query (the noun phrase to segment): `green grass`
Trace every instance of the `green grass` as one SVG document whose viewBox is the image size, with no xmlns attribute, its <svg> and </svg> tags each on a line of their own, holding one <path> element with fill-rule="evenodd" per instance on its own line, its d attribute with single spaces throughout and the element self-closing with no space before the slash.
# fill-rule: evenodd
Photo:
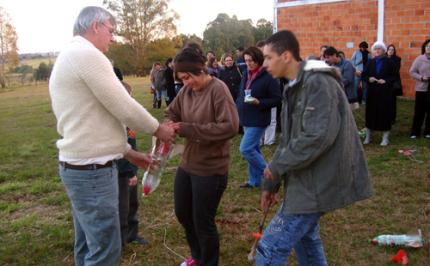
<svg viewBox="0 0 430 266">
<path fill-rule="evenodd" d="M 58 138 L 55 119 L 52 113 L 46 84 L 19 87 L 0 92 L 0 265 L 73 265 L 73 227 L 69 201 L 57 173 L 57 153 L 55 142 Z M 380 135 L 376 135 L 374 143 L 365 147 L 369 165 L 372 174 L 375 193 L 371 199 L 325 215 L 321 222 L 321 233 L 330 265 L 390 265 L 390 259 L 399 248 L 371 246 L 367 241 L 378 234 L 389 234 L 415 232 L 418 228 L 422 229 L 426 239 L 430 239 L 430 145 L 430 141 L 422 139 L 414 141 L 407 138 L 413 111 L 413 101 L 398 100 L 398 120 L 393 129 L 390 146 L 384 148 L 379 146 Z M 183 256 L 190 256 L 182 228 L 175 218 L 173 210 L 173 177 L 179 158 L 171 161 L 158 190 L 148 198 L 141 199 L 140 214 L 140 231 L 151 243 L 147 248 L 134 245 L 127 246 L 122 257 L 122 265 L 176 265 L 182 260 L 167 249 L 164 244 Z M 246 163 L 241 157 L 239 151 L 240 135 L 233 140 L 231 163 L 228 188 L 225 192 L 216 218 L 221 239 L 221 265 L 247 265 L 246 257 L 251 245 L 251 232 L 256 230 L 260 216 L 259 207 L 259 190 L 240 190 L 238 186 L 246 180 Z M 152 110 L 148 80 L 141 78 L 126 78 L 133 88 L 135 98 L 152 112 L 157 118 L 162 119 L 162 110 Z M 411 265 L 429 265 L 430 258 L 429 249 L 407 250 Z M 397 150 L 414 147 L 419 150 L 417 157 L 422 163 L 413 162 L 399 154 Z M 150 136 L 138 135 L 139 150 L 149 151 Z M 363 109 L 355 113 L 358 127 L 362 129 L 364 122 Z M 264 155 L 269 161 L 275 147 L 263 147 Z M 298 265 L 293 255 L 290 259 L 291 265 Z M 273 207 L 270 216 L 276 211 Z"/>
</svg>

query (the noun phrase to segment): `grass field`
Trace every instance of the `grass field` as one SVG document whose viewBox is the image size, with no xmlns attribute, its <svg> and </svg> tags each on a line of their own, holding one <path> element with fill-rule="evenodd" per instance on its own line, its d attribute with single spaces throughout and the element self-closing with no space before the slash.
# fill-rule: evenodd
<svg viewBox="0 0 430 266">
<path fill-rule="evenodd" d="M 28 86 L 0 92 L 0 265 L 73 265 L 73 228 L 69 201 L 57 173 L 57 150 L 54 143 L 58 138 L 55 119 L 52 113 L 46 84 L 38 86 Z M 412 233 L 421 228 L 426 239 L 430 239 L 430 141 L 425 139 L 411 140 L 407 138 L 413 111 L 413 101 L 398 100 L 398 120 L 393 129 L 391 140 L 392 144 L 384 148 L 379 146 L 380 135 L 376 136 L 375 142 L 365 148 L 373 180 L 375 193 L 371 199 L 325 215 L 321 222 L 321 232 L 329 265 L 392 265 L 389 260 L 399 248 L 371 246 L 368 240 L 380 234 Z M 152 243 L 146 247 L 127 245 L 122 258 L 122 265 L 177 265 L 182 260 L 166 248 L 165 244 L 171 249 L 183 256 L 189 256 L 184 234 L 174 215 L 172 186 L 175 167 L 178 163 L 178 158 L 172 160 L 158 190 L 148 198 L 141 199 L 140 214 L 140 233 Z M 242 190 L 237 187 L 246 180 L 246 164 L 239 154 L 240 135 L 234 138 L 228 186 L 218 211 L 217 222 L 221 238 L 221 265 L 248 265 L 246 258 L 251 245 L 251 232 L 256 230 L 260 216 L 258 190 Z M 148 80 L 141 78 L 130 78 L 125 80 L 133 86 L 135 97 L 157 117 L 161 119 L 162 112 L 151 108 L 151 96 L 148 92 Z M 428 249 L 407 250 L 410 265 L 430 265 L 430 254 Z M 413 148 L 418 149 L 417 159 L 423 163 L 412 161 L 399 154 L 398 149 Z M 140 150 L 148 150 L 150 137 L 140 135 L 138 139 Z M 265 157 L 269 160 L 275 147 L 262 147 Z M 360 129 L 364 123 L 362 109 L 355 115 Z M 297 265 L 295 258 L 290 257 L 291 265 Z M 270 218 L 275 213 L 272 208 Z"/>
</svg>

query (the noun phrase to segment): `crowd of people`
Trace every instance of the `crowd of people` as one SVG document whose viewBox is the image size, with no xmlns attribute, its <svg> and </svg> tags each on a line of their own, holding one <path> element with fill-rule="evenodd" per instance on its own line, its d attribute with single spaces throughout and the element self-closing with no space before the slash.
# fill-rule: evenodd
<svg viewBox="0 0 430 266">
<path fill-rule="evenodd" d="M 221 67 L 212 51 L 204 54 L 200 46 L 194 43 L 187 44 L 174 58 L 169 58 L 163 66 L 155 61 L 150 75 L 151 85 L 154 95 L 154 108 L 161 108 L 162 100 L 166 102 L 165 121 L 161 124 L 131 96 L 131 88 L 104 54 L 112 42 L 117 20 L 106 10 L 99 7 L 85 7 L 75 21 L 73 39 L 57 58 L 50 80 L 49 89 L 60 138 L 57 142 L 59 153 L 59 173 L 70 201 L 75 231 L 74 259 L 76 265 L 118 265 L 124 245 L 131 241 L 147 245 L 148 241 L 138 235 L 138 221 L 137 168 L 158 167 L 150 155 L 136 150 L 136 132 L 152 135 L 167 143 L 173 143 L 177 137 L 183 138 L 185 147 L 174 181 L 174 208 L 177 219 L 184 229 L 191 257 L 180 265 L 219 265 L 219 236 L 215 221 L 217 210 L 228 181 L 231 140 L 242 128 L 243 134 L 240 145 L 240 152 L 248 164 L 248 178 L 241 188 L 261 188 L 261 209 L 266 210 L 275 203 L 277 193 L 283 183 L 285 198 L 264 233 L 256 249 L 256 265 L 285 265 L 293 249 L 300 265 L 327 265 L 320 233 L 320 220 L 326 213 L 368 198 L 372 195 L 371 178 L 353 114 L 360 101 L 366 102 L 366 144 L 370 142 L 371 130 L 384 131 L 381 145 L 388 145 L 390 128 L 395 121 L 395 96 L 403 94 L 399 72 L 401 59 L 397 56 L 395 46 L 376 42 L 369 53 L 367 42 L 362 42 L 350 61 L 334 47 L 322 46 L 320 58 L 313 60 L 301 60 L 300 45 L 293 32 L 285 30 L 278 32 L 267 39 L 245 49 L 238 47 L 236 60 L 228 52 L 221 57 Z M 430 39 L 423 44 L 422 54 L 412 65 L 410 73 L 417 82 L 417 97 L 411 138 L 418 138 L 426 114 L 425 138 L 430 138 L 429 115 Z M 265 159 L 260 150 L 260 143 L 267 143 L 264 136 L 274 137 L 271 131 L 275 122 L 282 128 L 278 145 L 271 161 Z"/>
</svg>

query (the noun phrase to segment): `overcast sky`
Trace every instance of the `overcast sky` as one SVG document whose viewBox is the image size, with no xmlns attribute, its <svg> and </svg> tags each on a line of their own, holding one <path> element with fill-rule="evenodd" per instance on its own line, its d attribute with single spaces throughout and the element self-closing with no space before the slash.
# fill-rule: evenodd
<svg viewBox="0 0 430 266">
<path fill-rule="evenodd" d="M 83 7 L 91 5 L 102 6 L 103 0 L 0 0 L 0 6 L 4 8 L 9 14 L 18 34 L 18 43 L 19 53 L 59 51 L 71 39 L 73 23 L 79 12 Z M 171 0 L 170 8 L 174 10 L 181 16 L 177 23 L 178 33 L 192 34 L 194 33 L 201 37 L 206 26 L 209 22 L 215 19 L 218 13 L 226 13 L 231 16 L 235 15 L 240 19 L 251 19 L 255 22 L 261 18 L 265 18 L 266 20 L 273 21 L 273 0 L 217 0 L 213 1 L 207 0 Z"/>
</svg>

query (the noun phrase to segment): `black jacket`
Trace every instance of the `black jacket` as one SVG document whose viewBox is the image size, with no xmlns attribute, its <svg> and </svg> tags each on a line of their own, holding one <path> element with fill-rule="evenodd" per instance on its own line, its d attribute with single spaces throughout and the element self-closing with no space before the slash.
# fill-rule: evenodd
<svg viewBox="0 0 430 266">
<path fill-rule="evenodd" d="M 234 101 L 236 101 L 241 80 L 242 76 L 240 72 L 240 71 L 236 65 L 233 65 L 233 66 L 229 68 L 225 67 L 220 70 L 219 75 L 219 79 L 223 81 L 227 86 L 232 96 Z"/>
<path fill-rule="evenodd" d="M 278 106 L 281 102 L 282 98 L 279 88 L 279 80 L 273 79 L 269 73 L 264 68 L 256 77 L 250 85 L 251 92 L 251 96 L 258 99 L 260 103 L 259 105 L 255 105 L 244 102 L 246 82 L 248 78 L 248 74 L 246 71 L 241 81 L 239 92 L 236 102 L 238 110 L 241 125 L 247 127 L 265 127 L 269 125 L 271 120 L 271 108 Z"/>
</svg>

